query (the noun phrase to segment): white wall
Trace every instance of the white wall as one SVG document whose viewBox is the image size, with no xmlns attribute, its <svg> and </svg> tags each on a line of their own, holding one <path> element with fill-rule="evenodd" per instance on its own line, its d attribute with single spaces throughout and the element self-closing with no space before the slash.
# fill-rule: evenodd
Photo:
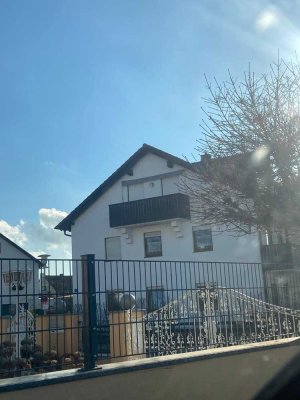
<svg viewBox="0 0 300 400">
<path fill-rule="evenodd" d="M 212 227 L 213 233 L 213 251 L 205 252 L 193 252 L 192 221 L 184 220 L 176 221 L 181 230 L 182 237 L 177 237 L 176 233 L 171 225 L 171 221 L 128 227 L 126 233 L 130 239 L 130 244 L 120 228 L 109 228 L 109 205 L 126 201 L 126 191 L 122 185 L 122 180 L 134 180 L 151 176 L 182 171 L 182 167 L 174 165 L 174 168 L 167 168 L 167 161 L 149 153 L 133 167 L 133 176 L 124 176 L 76 220 L 72 228 L 72 251 L 74 259 L 79 259 L 82 254 L 95 254 L 96 259 L 105 259 L 105 237 L 121 236 L 121 251 L 123 260 L 143 260 L 147 263 L 141 268 L 147 268 L 143 273 L 131 263 L 129 269 L 121 263 L 99 263 L 97 267 L 100 274 L 97 278 L 98 290 L 104 292 L 109 289 L 144 290 L 147 286 L 156 285 L 172 286 L 171 291 L 175 285 L 185 287 L 196 287 L 191 278 L 182 278 L 183 274 L 174 271 L 174 281 L 170 282 L 172 275 L 168 265 L 159 278 L 156 270 L 149 275 L 148 271 L 152 269 L 150 261 L 167 261 L 228 262 L 232 264 L 212 266 L 210 264 L 201 266 L 202 270 L 206 269 L 206 273 L 202 272 L 202 277 L 195 278 L 198 282 L 213 281 L 225 286 L 246 287 L 263 287 L 261 272 L 259 266 L 251 265 L 238 266 L 231 263 L 261 263 L 258 235 L 249 235 L 237 238 L 225 233 L 220 233 L 217 227 Z M 144 232 L 160 231 L 162 238 L 162 256 L 155 258 L 145 258 L 144 249 Z M 167 178 L 163 177 L 163 193 L 168 194 L 178 192 L 178 176 L 173 175 Z M 80 289 L 80 276 L 74 276 L 74 287 Z M 136 280 L 140 279 L 143 283 L 139 285 L 133 281 L 135 275 Z M 262 290 L 254 297 L 262 297 Z M 75 267 L 74 274 L 78 274 Z"/>
<path fill-rule="evenodd" d="M 95 254 L 96 258 L 105 259 L 105 252 L 104 237 L 121 236 L 122 254 L 122 259 L 144 259 L 143 233 L 160 230 L 162 234 L 163 256 L 158 260 L 176 260 L 250 262 L 260 262 L 260 254 L 259 241 L 257 235 L 249 235 L 238 238 L 233 237 L 226 233 L 219 233 L 218 229 L 213 227 L 214 252 L 193 253 L 192 222 L 184 220 L 178 222 L 182 229 L 183 237 L 177 238 L 170 221 L 163 223 L 158 223 L 145 226 L 138 226 L 128 227 L 128 231 L 132 238 L 132 244 L 127 244 L 126 239 L 119 228 L 109 228 L 109 205 L 122 202 L 123 196 L 122 180 L 128 181 L 171 172 L 183 170 L 181 166 L 175 166 L 169 169 L 165 159 L 149 154 L 139 161 L 133 169 L 133 176 L 125 176 L 121 179 L 77 219 L 72 228 L 72 252 L 73 258 L 78 259 L 81 255 L 89 253 Z M 169 178 L 163 178 L 163 187 L 164 194 L 174 193 L 179 191 L 177 184 L 179 177 L 173 176 Z"/>
<path fill-rule="evenodd" d="M 166 160 L 152 154 L 148 154 L 141 160 L 137 163 L 133 169 L 133 176 L 126 175 L 122 178 L 81 215 L 77 219 L 72 227 L 72 257 L 78 259 L 81 255 L 89 253 L 95 254 L 97 258 L 101 259 L 105 258 L 104 237 L 120 236 L 120 230 L 115 228 L 110 228 L 109 223 L 109 205 L 126 201 L 126 191 L 122 186 L 122 180 L 128 181 L 168 173 L 172 173 L 175 171 L 181 171 L 182 167 L 174 165 L 174 168 L 168 168 Z M 176 185 L 177 177 L 174 177 L 167 179 L 166 190 L 170 191 L 170 187 L 174 187 L 173 193 L 179 190 Z M 125 241 L 122 240 L 123 259 L 126 257 L 126 252 L 131 250 L 125 249 Z"/>
<path fill-rule="evenodd" d="M 192 223 L 188 221 L 179 221 L 178 219 L 177 223 L 181 230 L 183 237 L 178 238 L 170 221 L 162 223 L 152 224 L 127 229 L 132 240 L 132 244 L 127 244 L 124 237 L 121 238 L 122 246 L 122 258 L 126 260 L 135 259 L 144 259 L 144 233 L 155 231 L 160 231 L 162 239 L 162 257 L 150 258 L 153 260 L 204 261 L 219 262 L 238 262 L 251 263 L 260 262 L 260 253 L 259 242 L 256 235 L 250 235 L 237 238 L 224 233 L 220 233 L 216 227 L 212 227 L 213 245 L 213 251 L 199 252 L 194 252 L 193 247 Z M 119 229 L 116 229 L 117 235 L 121 235 Z"/>
</svg>

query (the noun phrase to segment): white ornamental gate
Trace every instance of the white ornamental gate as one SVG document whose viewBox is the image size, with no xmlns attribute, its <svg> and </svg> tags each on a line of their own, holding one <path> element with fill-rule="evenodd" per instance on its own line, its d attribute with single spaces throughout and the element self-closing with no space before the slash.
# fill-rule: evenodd
<svg viewBox="0 0 300 400">
<path fill-rule="evenodd" d="M 209 284 L 195 290 L 187 290 L 177 299 L 170 302 L 165 306 L 145 316 L 146 349 L 148 357 L 188 352 L 215 347 L 220 347 L 262 341 L 272 340 L 300 335 L 300 311 L 277 306 L 249 296 L 237 290 L 224 287 L 218 287 Z"/>
<path fill-rule="evenodd" d="M 25 309 L 23 305 L 18 305 L 16 315 L 12 318 L 10 323 L 9 332 L 11 336 L 11 342 L 16 342 L 16 358 L 20 358 L 21 356 L 20 352 L 21 348 L 21 344 L 22 340 L 27 339 L 34 341 L 35 319 L 31 312 Z"/>
</svg>

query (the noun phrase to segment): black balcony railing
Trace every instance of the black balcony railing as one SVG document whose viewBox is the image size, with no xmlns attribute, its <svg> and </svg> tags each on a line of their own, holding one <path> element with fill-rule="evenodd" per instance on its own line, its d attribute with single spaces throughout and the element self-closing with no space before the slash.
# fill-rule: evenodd
<svg viewBox="0 0 300 400">
<path fill-rule="evenodd" d="M 116 227 L 152 222 L 178 218 L 190 219 L 190 205 L 188 196 L 180 193 L 177 193 L 168 195 L 150 198 L 114 204 L 109 206 L 110 227 Z"/>
<path fill-rule="evenodd" d="M 290 264 L 293 262 L 292 257 L 292 249 L 290 245 L 288 244 L 273 244 L 269 245 L 262 245 L 261 250 L 262 262 L 267 264 L 284 263 Z"/>
<path fill-rule="evenodd" d="M 287 243 L 283 243 L 279 244 L 261 245 L 261 255 L 263 264 L 270 264 L 269 269 L 274 269 L 276 264 L 277 267 L 283 264 L 293 265 L 297 265 L 300 260 L 300 246 Z"/>
</svg>

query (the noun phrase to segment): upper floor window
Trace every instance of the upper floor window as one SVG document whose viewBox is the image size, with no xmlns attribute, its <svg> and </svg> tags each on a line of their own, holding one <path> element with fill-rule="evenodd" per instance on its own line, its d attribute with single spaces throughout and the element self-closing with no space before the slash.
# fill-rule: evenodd
<svg viewBox="0 0 300 400">
<path fill-rule="evenodd" d="M 207 228 L 193 227 L 193 236 L 194 252 L 197 252 L 212 251 L 213 249 L 212 233 L 211 228 Z"/>
<path fill-rule="evenodd" d="M 109 260 L 120 260 L 122 259 L 121 250 L 121 240 L 120 236 L 116 236 L 116 237 L 105 238 L 105 251 L 106 259 Z"/>
<path fill-rule="evenodd" d="M 153 232 L 145 233 L 144 236 L 145 256 L 146 257 L 153 257 L 162 256 L 162 249 L 161 232 L 157 231 L 158 232 Z"/>
</svg>

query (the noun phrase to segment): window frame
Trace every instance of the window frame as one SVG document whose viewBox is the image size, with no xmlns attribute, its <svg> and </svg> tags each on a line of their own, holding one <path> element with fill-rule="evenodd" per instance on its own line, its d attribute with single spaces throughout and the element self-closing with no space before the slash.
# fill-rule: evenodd
<svg viewBox="0 0 300 400">
<path fill-rule="evenodd" d="M 194 226 L 196 227 L 192 227 L 193 246 L 193 252 L 195 253 L 202 252 L 213 251 L 213 243 L 212 230 L 210 226 L 208 227 L 198 227 Z M 199 231 L 208 231 L 210 232 L 211 242 L 211 246 L 208 246 L 204 248 L 197 247 L 196 236 L 196 232 L 198 232 Z"/>
<path fill-rule="evenodd" d="M 161 231 L 154 231 L 152 232 L 144 232 L 144 258 L 161 257 L 162 255 L 162 238 Z M 160 252 L 156 252 L 150 253 L 148 251 L 147 243 L 147 239 L 152 237 L 160 237 Z M 146 236 L 152 234 L 154 236 Z M 155 235 L 156 234 L 158 235 Z"/>
</svg>

